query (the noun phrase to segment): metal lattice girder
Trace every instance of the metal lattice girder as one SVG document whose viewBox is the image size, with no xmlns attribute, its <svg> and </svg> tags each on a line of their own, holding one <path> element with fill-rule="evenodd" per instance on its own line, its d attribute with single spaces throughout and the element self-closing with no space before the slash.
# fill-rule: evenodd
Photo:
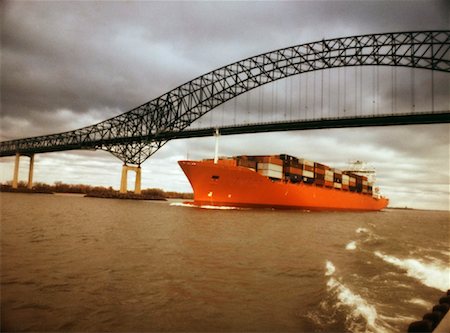
<svg viewBox="0 0 450 333">
<path fill-rule="evenodd" d="M 10 156 L 16 153 L 33 153 L 79 149 L 101 149 L 109 151 L 126 163 L 140 164 L 165 144 L 166 140 L 158 137 L 159 133 L 181 132 L 194 121 L 219 105 L 237 96 L 262 85 L 294 75 L 320 70 L 348 66 L 363 66 L 372 65 L 408 67 L 450 72 L 450 31 L 418 31 L 392 33 L 372 34 L 325 40 L 289 47 L 257 55 L 219 68 L 196 78 L 154 99 L 125 113 L 91 126 L 68 132 L 24 139 L 8 141 L 0 143 L 0 156 Z"/>
</svg>

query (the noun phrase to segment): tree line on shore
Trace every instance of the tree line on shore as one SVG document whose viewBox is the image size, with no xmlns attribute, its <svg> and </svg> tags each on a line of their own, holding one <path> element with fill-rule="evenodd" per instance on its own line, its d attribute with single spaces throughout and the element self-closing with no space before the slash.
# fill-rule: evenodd
<svg viewBox="0 0 450 333">
<path fill-rule="evenodd" d="M 117 193 L 118 191 L 113 189 L 112 187 L 94 186 L 82 184 L 66 184 L 58 181 L 51 185 L 39 182 L 34 183 L 32 191 L 50 193 L 63 193 L 86 194 L 108 194 Z M 166 191 L 156 188 L 148 188 L 141 191 L 142 195 L 166 198 L 171 199 L 171 198 L 192 199 L 193 197 L 193 193 L 184 193 L 172 191 Z M 1 184 L 2 191 L 12 187 L 12 182 L 10 181 Z M 26 189 L 27 185 L 25 181 L 19 181 L 18 186 L 19 189 Z"/>
</svg>

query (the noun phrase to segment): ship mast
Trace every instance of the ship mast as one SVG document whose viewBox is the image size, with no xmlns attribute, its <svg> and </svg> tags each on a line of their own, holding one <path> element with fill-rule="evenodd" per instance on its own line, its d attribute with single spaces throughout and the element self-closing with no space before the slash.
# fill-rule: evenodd
<svg viewBox="0 0 450 333">
<path fill-rule="evenodd" d="M 220 135 L 219 130 L 220 129 L 216 128 L 214 133 L 215 141 L 215 151 L 214 160 L 214 164 L 216 164 L 218 163 L 218 159 L 219 143 L 219 139 Z"/>
</svg>

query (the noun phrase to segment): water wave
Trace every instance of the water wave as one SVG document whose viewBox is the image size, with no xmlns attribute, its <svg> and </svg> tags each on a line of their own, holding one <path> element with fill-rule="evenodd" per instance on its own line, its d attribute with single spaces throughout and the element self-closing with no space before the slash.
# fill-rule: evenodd
<svg viewBox="0 0 450 333">
<path fill-rule="evenodd" d="M 331 276 L 335 271 L 335 267 L 330 261 L 326 261 L 326 269 L 325 276 Z"/>
<path fill-rule="evenodd" d="M 355 250 L 356 248 L 356 242 L 354 241 L 352 241 L 348 243 L 345 248 L 347 250 Z"/>
<path fill-rule="evenodd" d="M 326 261 L 326 270 L 325 275 L 330 277 L 327 283 L 327 290 L 337 298 L 338 302 L 333 305 L 337 309 L 343 308 L 351 310 L 347 312 L 346 319 L 346 325 L 350 332 L 387 332 L 386 327 L 380 323 L 375 306 L 370 304 L 361 296 L 355 293 L 336 278 L 332 276 L 335 271 L 335 266 L 330 261 Z M 363 318 L 364 323 L 360 322 Z"/>
<path fill-rule="evenodd" d="M 436 261 L 430 263 L 426 263 L 418 259 L 401 259 L 375 251 L 374 254 L 386 262 L 391 264 L 406 271 L 407 276 L 417 279 L 424 285 L 444 291 L 450 288 L 450 268 L 441 265 Z"/>
<path fill-rule="evenodd" d="M 429 302 L 422 299 L 416 298 L 412 298 L 414 299 L 410 299 L 408 302 L 412 304 L 416 304 L 428 309 L 432 307 L 432 303 Z"/>
</svg>

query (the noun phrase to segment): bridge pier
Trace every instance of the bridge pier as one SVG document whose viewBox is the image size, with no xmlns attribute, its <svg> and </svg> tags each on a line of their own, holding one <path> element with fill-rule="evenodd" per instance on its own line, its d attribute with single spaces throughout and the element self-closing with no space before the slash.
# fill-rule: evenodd
<svg viewBox="0 0 450 333">
<path fill-rule="evenodd" d="M 20 157 L 20 153 L 16 153 L 15 158 L 14 173 L 13 175 L 12 188 L 16 189 L 18 188 L 19 172 Z M 32 155 L 26 155 L 30 157 L 29 169 L 28 178 L 27 189 L 32 189 L 33 174 L 34 166 L 34 154 L 30 154 Z"/>
<path fill-rule="evenodd" d="M 128 171 L 135 171 L 136 175 L 135 180 L 135 188 L 134 193 L 137 194 L 141 194 L 141 167 L 139 166 L 131 166 L 124 164 L 122 168 L 121 184 L 120 189 L 120 193 L 127 193 L 127 183 Z"/>
</svg>

